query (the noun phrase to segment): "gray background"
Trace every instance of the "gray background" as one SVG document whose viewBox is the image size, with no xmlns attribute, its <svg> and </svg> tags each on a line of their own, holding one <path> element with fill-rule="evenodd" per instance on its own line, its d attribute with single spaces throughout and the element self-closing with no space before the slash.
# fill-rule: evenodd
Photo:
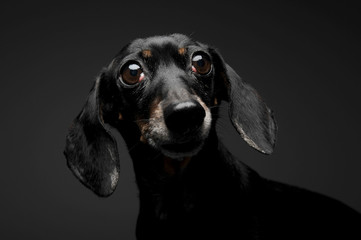
<svg viewBox="0 0 361 240">
<path fill-rule="evenodd" d="M 229 4 L 225 1 L 220 1 L 216 4 L 198 1 L 160 2 L 153 4 L 146 1 L 79 3 L 22 3 L 2 4 L 0 11 L 1 37 L 1 85 L 0 89 L 1 105 L 1 159 L 0 172 L 1 188 L 0 239 L 100 239 L 134 239 L 135 225 L 138 208 L 137 192 L 131 161 L 118 134 L 122 171 L 117 189 L 111 197 L 104 199 L 97 197 L 79 183 L 67 168 L 63 152 L 67 129 L 82 107 L 93 81 L 98 73 L 127 42 L 135 38 L 177 32 L 191 35 L 197 40 L 216 46 L 226 60 L 242 77 L 256 88 L 275 112 L 279 127 L 277 148 L 272 156 L 263 156 L 247 146 L 230 126 L 225 114 L 218 127 L 231 151 L 259 172 L 263 176 L 316 191 L 337 198 L 361 212 L 360 138 L 360 47 L 359 8 L 346 2 L 341 5 L 308 4 L 303 1 L 266 4 L 256 1 L 251 4 Z"/>
</svg>

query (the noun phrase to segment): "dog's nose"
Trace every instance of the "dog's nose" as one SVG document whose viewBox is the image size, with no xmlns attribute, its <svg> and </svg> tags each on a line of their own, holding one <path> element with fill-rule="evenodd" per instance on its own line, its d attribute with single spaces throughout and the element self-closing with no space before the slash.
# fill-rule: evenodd
<svg viewBox="0 0 361 240">
<path fill-rule="evenodd" d="M 205 115 L 205 111 L 203 107 L 196 101 L 186 101 L 182 102 L 171 104 L 164 109 L 164 118 L 166 125 L 170 131 L 176 133 L 180 133 L 197 130 L 199 128 L 200 128 L 204 120 Z"/>
</svg>

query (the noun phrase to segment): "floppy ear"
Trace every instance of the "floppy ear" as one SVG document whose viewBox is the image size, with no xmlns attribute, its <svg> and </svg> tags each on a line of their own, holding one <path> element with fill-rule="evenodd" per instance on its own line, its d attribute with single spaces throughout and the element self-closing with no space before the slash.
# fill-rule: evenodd
<svg viewBox="0 0 361 240">
<path fill-rule="evenodd" d="M 215 56 L 216 66 L 216 75 L 218 82 L 216 83 L 221 89 L 219 93 L 221 98 L 229 102 L 229 115 L 233 125 L 245 141 L 252 147 L 265 154 L 272 154 L 276 139 L 277 126 L 271 110 L 267 106 L 256 91 L 256 90 L 242 80 L 240 76 L 227 64 L 222 59 L 220 55 L 216 52 Z"/>
<path fill-rule="evenodd" d="M 117 184 L 119 173 L 119 160 L 116 141 L 112 136 L 109 131 L 105 129 L 102 114 L 99 90 L 104 82 L 104 74 L 101 74 L 96 81 L 80 114 L 75 118 L 67 136 L 65 149 L 64 153 L 67 159 L 68 166 L 74 174 L 84 185 L 92 190 L 99 196 L 108 196 L 113 193 Z"/>
</svg>

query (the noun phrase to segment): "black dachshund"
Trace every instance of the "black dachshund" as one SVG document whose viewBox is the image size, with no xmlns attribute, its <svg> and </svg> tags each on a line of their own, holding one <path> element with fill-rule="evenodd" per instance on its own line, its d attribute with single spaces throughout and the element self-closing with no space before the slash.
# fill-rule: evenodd
<svg viewBox="0 0 361 240">
<path fill-rule="evenodd" d="M 235 129 L 250 146 L 265 154 L 272 153 L 276 138 L 276 125 L 272 112 L 253 88 L 242 80 L 230 66 L 225 63 L 217 50 L 180 34 L 167 35 L 135 40 L 124 47 L 97 79 L 83 109 L 73 122 L 67 137 L 65 153 L 69 168 L 82 183 L 100 196 L 109 196 L 116 189 L 119 172 L 119 162 L 116 142 L 107 128 L 111 126 L 120 132 L 126 143 L 133 161 L 139 191 L 140 207 L 136 234 L 138 239 L 273 239 L 361 239 L 361 217 L 357 212 L 337 201 L 316 193 L 264 179 L 228 152 L 218 139 L 215 128 L 219 103 L 223 100 L 229 102 L 229 116 Z"/>
</svg>

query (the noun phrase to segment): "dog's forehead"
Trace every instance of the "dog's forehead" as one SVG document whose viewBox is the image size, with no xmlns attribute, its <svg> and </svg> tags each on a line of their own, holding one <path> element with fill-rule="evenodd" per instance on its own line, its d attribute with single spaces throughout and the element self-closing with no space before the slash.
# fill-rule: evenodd
<svg viewBox="0 0 361 240">
<path fill-rule="evenodd" d="M 117 73 L 119 70 L 119 66 L 121 66 L 128 61 L 133 60 L 137 61 L 141 61 L 145 59 L 151 59 L 168 63 L 172 62 L 174 57 L 174 53 L 178 53 L 181 56 L 187 57 L 189 53 L 199 51 L 208 51 L 209 49 L 208 45 L 195 41 L 189 37 L 185 35 L 181 34 L 170 34 L 172 35 L 155 36 L 144 38 L 140 38 L 132 41 L 122 48 L 114 58 L 111 63 L 109 68 L 115 69 Z"/>
<path fill-rule="evenodd" d="M 179 48 L 181 47 L 185 47 L 189 45 L 197 45 L 197 43 L 185 35 L 181 34 L 171 34 L 173 35 L 157 36 L 153 36 L 151 37 L 134 40 L 129 46 L 130 49 L 136 49 L 143 50 L 150 49 L 153 47 L 172 45 Z"/>
</svg>

